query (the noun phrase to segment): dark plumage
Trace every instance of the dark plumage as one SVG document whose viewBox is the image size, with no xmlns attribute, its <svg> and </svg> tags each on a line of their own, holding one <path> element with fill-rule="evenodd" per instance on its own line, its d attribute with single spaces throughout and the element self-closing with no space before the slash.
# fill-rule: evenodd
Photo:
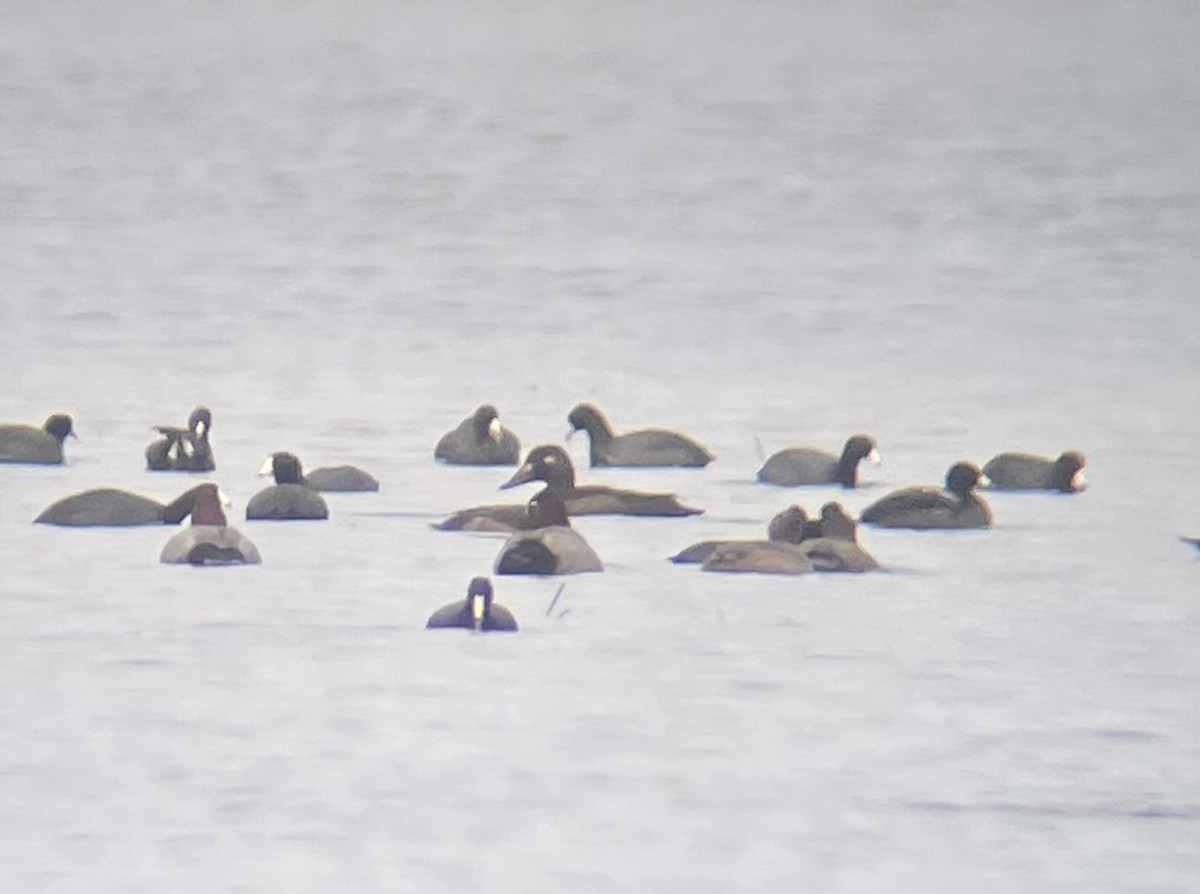
<svg viewBox="0 0 1200 894">
<path fill-rule="evenodd" d="M 851 437 L 846 441 L 841 456 L 811 447 L 792 447 L 777 452 L 771 456 L 757 473 L 757 481 L 784 486 L 840 484 L 847 488 L 857 487 L 859 462 L 865 459 L 876 462 L 879 458 L 874 439 L 868 435 L 860 434 Z"/>
<path fill-rule="evenodd" d="M 969 462 L 959 462 L 952 466 L 946 475 L 945 488 L 929 487 L 910 487 L 895 491 L 867 507 L 860 515 L 861 522 L 883 527 L 925 529 L 988 528 L 993 522 L 989 506 L 974 492 L 975 487 L 986 481 L 977 465 Z"/>
<path fill-rule="evenodd" d="M 790 511 L 800 507 L 789 507 L 790 518 L 783 522 L 796 539 L 749 542 L 739 541 L 718 544 L 703 560 L 701 569 L 707 571 L 782 574 L 800 574 L 812 571 L 829 572 L 862 572 L 877 569 L 879 564 L 856 543 L 856 524 L 839 503 L 831 501 L 822 507 L 820 520 L 801 522 L 801 515 Z"/>
<path fill-rule="evenodd" d="M 189 416 L 186 428 L 166 426 L 154 426 L 163 437 L 147 446 L 145 453 L 148 469 L 154 471 L 173 471 L 206 472 L 215 470 L 215 462 L 209 441 L 209 436 L 212 424 L 212 414 L 208 408 L 200 406 L 195 408 Z"/>
<path fill-rule="evenodd" d="M 819 536 L 819 529 L 814 533 L 810 527 L 813 523 L 808 517 L 806 511 L 798 505 L 791 505 L 772 518 L 768 526 L 768 541 L 774 543 L 785 543 L 798 544 L 807 536 Z M 719 548 L 727 545 L 738 544 L 749 547 L 764 542 L 760 540 L 708 540 L 692 544 L 671 557 L 670 561 L 679 564 L 700 564 L 712 553 Z"/>
<path fill-rule="evenodd" d="M 603 565 L 598 556 L 582 536 L 571 527 L 561 493 L 565 480 L 560 476 L 551 476 L 545 487 L 529 501 L 526 512 L 531 528 L 514 532 L 501 549 L 495 562 L 495 571 L 499 574 L 526 574 L 547 575 L 598 572 L 603 571 Z"/>
<path fill-rule="evenodd" d="M 426 624 L 426 628 L 463 628 L 472 630 L 517 632 L 519 628 L 515 618 L 509 610 L 495 601 L 491 581 L 485 577 L 476 577 L 471 580 L 466 598 L 444 606 L 432 614 Z"/>
<path fill-rule="evenodd" d="M 277 452 L 270 455 L 259 470 L 260 475 L 273 474 L 276 484 L 257 493 L 246 506 L 246 520 L 322 520 L 328 518 L 328 507 L 321 495 L 307 485 L 299 459 L 289 452 Z"/>
<path fill-rule="evenodd" d="M 990 459 L 983 468 L 983 473 L 990 481 L 989 488 L 996 490 L 1056 490 L 1063 493 L 1074 493 L 1086 488 L 1083 472 L 1086 462 L 1084 455 L 1077 451 L 1066 451 L 1056 459 L 1022 452 L 1004 452 Z"/>
<path fill-rule="evenodd" d="M 569 456 L 564 449 L 556 445 L 543 445 L 531 450 L 524 463 L 500 489 L 506 489 L 534 480 L 541 480 L 554 487 L 554 492 L 561 497 L 570 516 L 597 514 L 613 514 L 647 516 L 683 516 L 699 514 L 704 511 L 682 505 L 674 494 L 648 493 L 597 485 L 576 486 L 574 468 Z"/>
<path fill-rule="evenodd" d="M 47 418 L 41 427 L 21 424 L 0 424 L 0 462 L 9 463 L 54 465 L 63 463 L 63 443 L 66 437 L 75 437 L 72 418 L 65 414 L 53 414 Z"/>
<path fill-rule="evenodd" d="M 470 465 L 517 465 L 520 457 L 520 443 L 515 434 L 500 424 L 496 408 L 491 405 L 482 405 L 469 417 L 441 438 L 435 448 L 435 458 L 449 464 Z"/>
<path fill-rule="evenodd" d="M 165 506 L 158 501 L 122 490 L 109 488 L 101 488 L 86 491 L 60 499 L 41 512 L 33 522 L 37 523 L 74 527 L 97 526 L 129 526 L 162 524 Z"/>
<path fill-rule="evenodd" d="M 646 429 L 616 435 L 601 411 L 592 404 L 578 404 L 567 416 L 571 427 L 568 437 L 576 431 L 585 429 L 590 439 L 590 466 L 668 466 L 703 467 L 715 458 L 710 452 L 690 437 L 676 432 L 660 429 Z"/>
<path fill-rule="evenodd" d="M 160 562 L 171 564 L 215 565 L 240 564 L 257 564 L 261 562 L 260 554 L 254 544 L 238 530 L 228 526 L 218 488 L 215 484 L 205 483 L 191 489 L 164 510 L 164 518 L 179 521 L 187 515 L 191 515 L 191 525 L 170 538 L 160 554 Z"/>
<path fill-rule="evenodd" d="M 309 488 L 321 492 L 375 492 L 380 490 L 379 481 L 365 471 L 350 465 L 317 468 L 304 474 L 304 482 Z"/>
</svg>

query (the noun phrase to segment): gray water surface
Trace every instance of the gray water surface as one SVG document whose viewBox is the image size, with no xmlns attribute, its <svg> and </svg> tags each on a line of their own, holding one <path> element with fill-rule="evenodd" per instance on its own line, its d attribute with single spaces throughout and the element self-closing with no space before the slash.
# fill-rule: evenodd
<svg viewBox="0 0 1200 894">
<path fill-rule="evenodd" d="M 1199 872 L 1197 585 L 1200 558 L 1175 539 L 1200 533 L 1194 459 L 1199 445 L 1196 11 L 1193 3 L 0 4 L 0 420 L 38 422 L 56 409 L 73 413 L 81 436 L 62 467 L 0 466 L 0 889 L 26 891 L 1155 892 L 1193 890 Z M 496 493 L 511 471 L 437 466 L 435 440 L 481 402 L 493 402 L 527 447 L 562 440 L 567 414 L 581 400 L 596 401 L 618 427 L 675 426 L 698 437 L 719 457 L 705 470 L 588 470 L 582 439 L 569 442 L 582 480 L 676 492 L 706 514 L 686 519 L 579 518 L 607 571 L 566 580 L 498 579 L 497 595 L 523 625 L 516 637 L 425 632 L 425 618 L 487 572 L 502 542 L 496 535 L 444 533 L 427 524 L 465 505 L 526 499 L 533 489 Z M 703 574 L 665 561 L 697 539 L 755 536 L 788 503 L 840 499 L 855 513 L 891 488 L 938 481 L 960 457 L 981 461 L 1004 449 L 1088 453 L 1090 490 L 1076 496 L 994 494 L 995 529 L 984 532 L 861 531 L 862 541 L 891 573 L 865 576 L 741 577 Z M 67 530 L 29 524 L 58 497 L 103 484 L 170 499 L 197 479 L 144 472 L 142 451 L 156 423 L 180 423 L 198 402 L 213 408 L 217 474 L 239 525 L 260 546 L 262 567 L 200 570 L 159 565 L 168 530 Z M 310 466 L 355 462 L 383 482 L 380 494 L 332 495 L 325 524 L 240 522 L 268 451 L 289 448 Z M 796 442 L 837 449 L 851 432 L 877 437 L 885 462 L 854 492 L 755 486 L 762 455 Z"/>
</svg>

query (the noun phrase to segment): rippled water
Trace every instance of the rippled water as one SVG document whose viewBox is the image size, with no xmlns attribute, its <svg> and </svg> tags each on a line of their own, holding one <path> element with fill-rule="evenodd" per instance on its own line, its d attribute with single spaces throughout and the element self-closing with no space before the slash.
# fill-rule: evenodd
<svg viewBox="0 0 1200 894">
<path fill-rule="evenodd" d="M 27 891 L 1185 891 L 1198 875 L 1196 557 L 1174 538 L 1200 532 L 1196 498 L 1198 296 L 1196 15 L 1192 4 L 654 4 L 194 4 L 4 4 L 0 23 L 0 420 L 32 422 L 68 410 L 81 434 L 63 468 L 0 467 L 0 888 Z M 498 596 L 523 624 L 514 638 L 425 632 L 424 619 L 491 566 L 500 538 L 430 531 L 427 523 L 463 506 L 496 500 L 507 471 L 437 467 L 432 445 L 479 402 L 494 402 L 527 446 L 562 439 L 569 407 L 586 398 L 605 408 L 618 429 L 667 424 L 691 431 L 719 456 L 707 470 L 587 470 L 583 442 L 568 443 L 584 479 L 675 491 L 707 513 L 690 519 L 584 518 L 576 524 L 606 561 L 606 573 L 571 578 L 550 617 L 557 580 L 499 579 Z M 217 479 L 241 506 L 263 484 L 253 475 L 267 451 L 291 448 L 310 466 L 357 462 L 384 482 L 379 495 L 331 495 L 329 523 L 240 523 L 265 556 L 258 569 L 177 569 L 157 564 L 164 529 L 70 531 L 28 524 L 53 499 L 101 483 L 171 498 L 192 479 L 144 472 L 141 453 L 154 423 L 179 422 L 200 401 L 213 407 Z M 1077 497 L 993 495 L 993 532 L 861 532 L 889 575 L 730 579 L 668 564 L 665 557 L 698 538 L 755 535 L 786 503 L 841 499 L 855 512 L 893 486 L 939 481 L 952 460 L 1017 448 L 1053 453 L 1085 449 L 1092 489 Z M 764 453 L 798 441 L 834 448 L 852 431 L 872 431 L 886 460 L 860 492 L 777 490 L 750 483 Z"/>
</svg>

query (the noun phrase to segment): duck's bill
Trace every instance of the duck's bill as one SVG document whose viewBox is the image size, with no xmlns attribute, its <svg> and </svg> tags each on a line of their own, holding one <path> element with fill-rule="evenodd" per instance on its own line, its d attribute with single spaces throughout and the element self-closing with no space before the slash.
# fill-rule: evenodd
<svg viewBox="0 0 1200 894">
<path fill-rule="evenodd" d="M 1088 483 L 1086 478 L 1082 470 L 1079 470 L 1072 476 L 1071 485 L 1075 490 L 1081 490 L 1086 488 Z"/>
<path fill-rule="evenodd" d="M 564 441 L 570 441 L 572 437 L 577 430 L 573 427 L 570 427 L 564 436 Z"/>
<path fill-rule="evenodd" d="M 226 493 L 218 486 L 217 494 L 219 503 L 222 507 L 227 509 L 232 507 L 232 501 Z"/>
<path fill-rule="evenodd" d="M 498 487 L 501 489 L 509 489 L 531 481 L 535 480 L 535 476 L 533 468 L 528 462 L 520 467 L 512 477 Z"/>
<path fill-rule="evenodd" d="M 876 448 L 872 448 L 865 458 L 871 465 L 876 466 L 880 465 L 883 462 L 880 454 Z"/>
<path fill-rule="evenodd" d="M 991 486 L 992 482 L 990 478 L 985 474 L 980 473 L 977 486 L 986 488 Z"/>
<path fill-rule="evenodd" d="M 267 476 L 273 474 L 273 470 L 274 456 L 268 456 L 259 468 L 257 474 L 259 476 Z"/>
</svg>

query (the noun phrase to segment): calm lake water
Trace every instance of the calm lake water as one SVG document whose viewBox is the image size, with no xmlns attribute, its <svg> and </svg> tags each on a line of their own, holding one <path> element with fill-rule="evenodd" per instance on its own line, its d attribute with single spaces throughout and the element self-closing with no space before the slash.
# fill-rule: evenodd
<svg viewBox="0 0 1200 894">
<path fill-rule="evenodd" d="M 63 467 L 0 466 L 0 882 L 5 891 L 1152 892 L 1193 890 L 1200 873 L 1197 556 L 1175 538 L 1200 532 L 1195 465 L 1200 438 L 1197 15 L 1192 3 L 782 3 L 341 4 L 313 2 L 2 4 L 0 12 L 0 421 L 40 421 L 53 410 L 73 413 L 80 436 Z M 482 402 L 494 402 L 526 447 L 563 439 L 569 408 L 594 400 L 620 430 L 658 424 L 690 431 L 719 456 L 707 470 L 588 470 L 583 438 L 567 443 L 584 480 L 675 492 L 708 512 L 688 519 L 581 518 L 576 525 L 606 562 L 605 573 L 571 578 L 549 617 L 558 579 L 497 579 L 497 595 L 523 625 L 516 637 L 424 631 L 425 617 L 491 568 L 501 537 L 431 531 L 427 523 L 467 505 L 527 498 L 495 491 L 511 471 L 441 467 L 431 459 L 435 440 Z M 289 448 L 311 466 L 355 462 L 384 482 L 380 494 L 331 495 L 328 523 L 239 523 L 265 556 L 261 568 L 195 569 L 158 564 L 167 529 L 67 530 L 29 524 L 55 498 L 104 484 L 170 499 L 196 479 L 145 472 L 141 453 L 155 423 L 180 423 L 198 402 L 213 408 L 217 474 L 239 521 L 266 453 Z M 706 575 L 665 558 L 699 538 L 757 536 L 778 509 L 840 499 L 855 513 L 894 486 L 939 482 L 951 462 L 1017 448 L 1055 454 L 1071 446 L 1088 453 L 1090 489 L 1079 496 L 993 494 L 994 531 L 860 533 L 889 574 L 777 578 Z M 885 461 L 858 491 L 776 489 L 751 483 L 763 455 L 794 442 L 836 448 L 854 431 L 874 433 Z"/>
</svg>

